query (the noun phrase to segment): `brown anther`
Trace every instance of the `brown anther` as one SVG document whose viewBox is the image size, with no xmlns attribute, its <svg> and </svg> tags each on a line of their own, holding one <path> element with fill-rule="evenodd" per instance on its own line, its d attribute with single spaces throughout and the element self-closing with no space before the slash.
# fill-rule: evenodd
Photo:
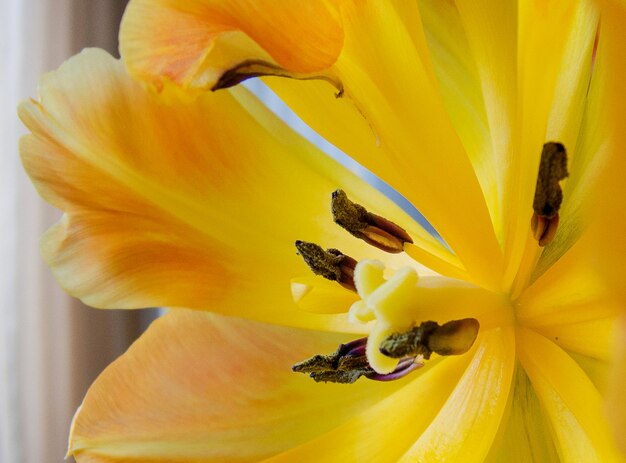
<svg viewBox="0 0 626 463">
<path fill-rule="evenodd" d="M 567 162 L 567 154 L 563 144 L 555 142 L 548 142 L 543 146 L 533 205 L 534 212 L 531 222 L 531 229 L 535 238 L 542 247 L 550 243 L 556 234 L 559 220 L 558 214 L 563 198 L 563 194 L 559 182 L 568 177 Z"/>
<path fill-rule="evenodd" d="M 442 355 L 459 355 L 468 351 L 476 339 L 480 326 L 478 320 L 471 318 L 459 320 L 454 320 L 441 325 L 433 321 L 427 321 L 402 333 L 395 333 L 389 336 L 381 343 L 379 348 L 380 352 L 392 358 L 398 358 L 421 355 L 428 360 L 433 352 Z"/>
<path fill-rule="evenodd" d="M 553 218 L 547 218 L 534 213 L 531 222 L 531 229 L 533 232 L 534 237 L 538 242 L 539 246 L 543 247 L 550 243 L 554 238 L 558 229 L 559 217 L 558 212 Z"/>
<path fill-rule="evenodd" d="M 334 221 L 354 236 L 380 249 L 390 253 L 399 253 L 403 251 L 405 242 L 413 243 L 412 239 L 405 230 L 396 224 L 378 215 L 369 212 L 362 206 L 349 200 L 346 194 L 343 190 L 337 190 L 332 194 L 331 207 Z"/>
<path fill-rule="evenodd" d="M 366 338 L 362 338 L 347 344 L 340 345 L 334 354 L 327 355 L 317 355 L 296 364 L 291 369 L 295 372 L 306 373 L 317 382 L 353 383 L 362 376 L 374 374 L 374 370 L 370 366 L 366 357 L 365 350 Z"/>
<path fill-rule="evenodd" d="M 357 262 L 355 259 L 342 253 L 336 249 L 329 249 L 325 251 L 317 244 L 299 240 L 294 243 L 300 256 L 302 256 L 305 262 L 313 272 L 314 274 L 319 275 L 329 280 L 337 282 L 347 289 L 357 292 L 354 282 L 354 272 Z"/>
</svg>

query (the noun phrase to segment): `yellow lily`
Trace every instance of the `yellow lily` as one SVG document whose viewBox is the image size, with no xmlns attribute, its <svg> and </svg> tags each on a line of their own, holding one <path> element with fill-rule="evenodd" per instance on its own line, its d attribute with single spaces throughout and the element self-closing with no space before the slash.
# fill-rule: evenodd
<svg viewBox="0 0 626 463">
<path fill-rule="evenodd" d="M 69 451 L 81 462 L 144 461 L 267 462 L 552 461 L 620 461 L 602 409 L 605 372 L 611 356 L 611 335 L 620 305 L 611 286 L 589 262 L 588 248 L 580 238 L 594 204 L 589 194 L 611 149 L 606 80 L 612 66 L 597 8 L 590 2 L 406 1 L 315 1 L 300 2 L 131 0 L 120 33 L 124 65 L 99 50 L 88 50 L 41 79 L 39 100 L 23 103 L 19 114 L 32 133 L 20 144 L 24 165 L 41 195 L 66 214 L 43 238 L 42 251 L 62 287 L 91 306 L 105 308 L 173 307 L 96 380 L 74 420 Z M 210 93 L 259 74 L 296 78 L 266 81 L 315 130 L 393 186 L 427 217 L 446 243 L 436 239 L 393 202 L 295 134 L 241 86 Z M 312 368 L 313 378 L 332 381 L 365 376 L 353 385 L 319 384 L 290 370 L 310 371 L 303 358 L 331 352 L 340 344 L 334 363 L 358 357 L 359 366 Z M 417 351 L 393 359 L 387 346 L 394 338 L 434 324 L 433 332 L 421 332 Z M 569 177 L 549 173 L 566 154 Z M 539 197 L 561 195 L 552 212 Z M 310 243 L 340 249 L 328 253 Z M 308 266 L 332 281 L 311 275 Z"/>
</svg>

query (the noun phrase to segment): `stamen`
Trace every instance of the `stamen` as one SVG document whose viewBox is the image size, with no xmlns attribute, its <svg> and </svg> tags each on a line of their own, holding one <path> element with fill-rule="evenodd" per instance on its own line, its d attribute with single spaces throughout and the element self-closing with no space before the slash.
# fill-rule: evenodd
<svg viewBox="0 0 626 463">
<path fill-rule="evenodd" d="M 432 321 L 425 322 L 402 333 L 394 333 L 382 341 L 379 348 L 380 352 L 391 358 L 400 358 L 420 355 L 428 360 L 433 352 L 442 355 L 459 355 L 468 351 L 476 339 L 479 329 L 479 322 L 472 318 L 447 322 L 442 325 Z"/>
<path fill-rule="evenodd" d="M 295 372 L 306 373 L 317 382 L 328 382 L 352 384 L 362 376 L 378 381 L 392 381 L 403 377 L 424 365 L 422 361 L 412 357 L 403 358 L 392 372 L 387 374 L 379 374 L 372 369 L 367 360 L 366 353 L 366 346 L 368 338 L 361 338 L 339 346 L 336 352 L 330 355 L 317 355 L 296 364 L 291 369 Z"/>
<path fill-rule="evenodd" d="M 568 177 L 567 162 L 567 154 L 563 144 L 555 142 L 549 142 L 544 144 L 542 152 L 533 205 L 534 212 L 531 222 L 531 227 L 534 236 L 540 246 L 545 246 L 551 242 L 556 234 L 559 220 L 558 214 L 563 198 L 563 194 L 559 182 Z"/>
<path fill-rule="evenodd" d="M 424 366 L 423 361 L 419 361 L 412 357 L 406 359 L 401 361 L 393 372 L 387 374 L 383 374 L 375 373 L 367 376 L 368 379 L 380 381 L 390 381 L 399 379 L 407 375 L 413 371 Z"/>
<path fill-rule="evenodd" d="M 331 207 L 334 221 L 354 236 L 380 249 L 390 253 L 399 253 L 403 251 L 404 242 L 414 243 L 412 239 L 404 229 L 392 222 L 382 217 L 367 211 L 364 207 L 349 200 L 346 194 L 343 190 L 337 190 L 332 194 Z"/>
<path fill-rule="evenodd" d="M 344 287 L 352 291 L 356 291 L 354 280 L 354 272 L 357 262 L 356 260 L 342 253 L 338 250 L 332 248 L 325 251 L 318 245 L 314 243 L 299 240 L 295 242 L 298 254 L 302 256 L 305 262 L 314 273 L 332 281 L 336 281 Z"/>
<path fill-rule="evenodd" d="M 328 355 L 323 355 L 319 354 L 296 364 L 292 367 L 292 371 L 296 372 L 307 373 L 317 382 L 330 382 L 351 384 L 364 375 L 376 373 L 369 365 L 365 353 L 365 347 L 367 342 L 367 338 L 361 338 L 346 344 L 341 344 L 335 353 Z"/>
<path fill-rule="evenodd" d="M 254 77 L 273 76 L 291 78 L 301 80 L 322 80 L 327 82 L 334 86 L 337 90 L 336 97 L 338 98 L 344 95 L 344 88 L 342 82 L 330 74 L 304 74 L 291 72 L 275 64 L 262 60 L 245 60 L 224 72 L 211 89 L 213 91 L 229 88 L 237 85 L 244 81 Z"/>
</svg>

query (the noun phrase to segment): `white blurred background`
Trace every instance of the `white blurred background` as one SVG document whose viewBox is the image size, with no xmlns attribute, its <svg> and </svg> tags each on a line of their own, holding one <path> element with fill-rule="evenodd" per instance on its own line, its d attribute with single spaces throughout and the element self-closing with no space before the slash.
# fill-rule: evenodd
<svg viewBox="0 0 626 463">
<path fill-rule="evenodd" d="M 103 311 L 87 308 L 64 294 L 52 279 L 38 253 L 38 241 L 43 231 L 60 217 L 59 212 L 44 204 L 37 196 L 22 169 L 18 158 L 17 143 L 24 130 L 16 115 L 16 107 L 20 100 L 36 96 L 36 83 L 39 75 L 60 65 L 66 59 L 87 46 L 97 46 L 117 55 L 117 31 L 126 0 L 0 0 L 0 118 L 0 442 L 0 463 L 63 463 L 71 419 L 89 385 L 103 368 L 126 349 L 155 314 L 150 311 Z"/>
</svg>

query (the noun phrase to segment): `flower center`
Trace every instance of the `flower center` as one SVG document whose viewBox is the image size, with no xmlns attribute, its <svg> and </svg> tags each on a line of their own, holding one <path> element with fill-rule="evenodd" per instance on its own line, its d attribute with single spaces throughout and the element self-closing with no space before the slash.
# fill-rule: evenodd
<svg viewBox="0 0 626 463">
<path fill-rule="evenodd" d="M 476 339 L 480 328 L 484 330 L 513 323 L 514 313 L 510 299 L 523 285 L 539 254 L 535 251 L 528 254 L 528 262 L 523 261 L 511 295 L 496 293 L 463 281 L 439 276 L 419 277 L 415 269 L 406 266 L 387 277 L 383 263 L 373 260 L 358 261 L 336 249 L 325 250 L 316 244 L 297 240 L 296 248 L 314 274 L 336 282 L 348 290 L 358 293 L 360 299 L 351 306 L 348 313 L 349 320 L 354 323 L 371 325 L 368 337 L 340 345 L 335 353 L 328 355 L 317 355 L 295 365 L 293 371 L 307 373 L 316 381 L 352 383 L 362 376 L 381 381 L 398 379 L 423 365 L 434 354 L 443 356 L 463 354 L 470 350 Z M 549 141 L 543 146 L 533 206 L 531 225 L 535 250 L 548 245 L 555 237 L 559 219 L 558 213 L 563 197 L 560 181 L 567 177 L 567 156 L 563 144 Z M 414 242 L 403 228 L 351 201 L 341 189 L 332 194 L 331 208 L 334 221 L 354 236 L 386 252 L 397 253 L 404 251 L 404 244 Z"/>
</svg>

